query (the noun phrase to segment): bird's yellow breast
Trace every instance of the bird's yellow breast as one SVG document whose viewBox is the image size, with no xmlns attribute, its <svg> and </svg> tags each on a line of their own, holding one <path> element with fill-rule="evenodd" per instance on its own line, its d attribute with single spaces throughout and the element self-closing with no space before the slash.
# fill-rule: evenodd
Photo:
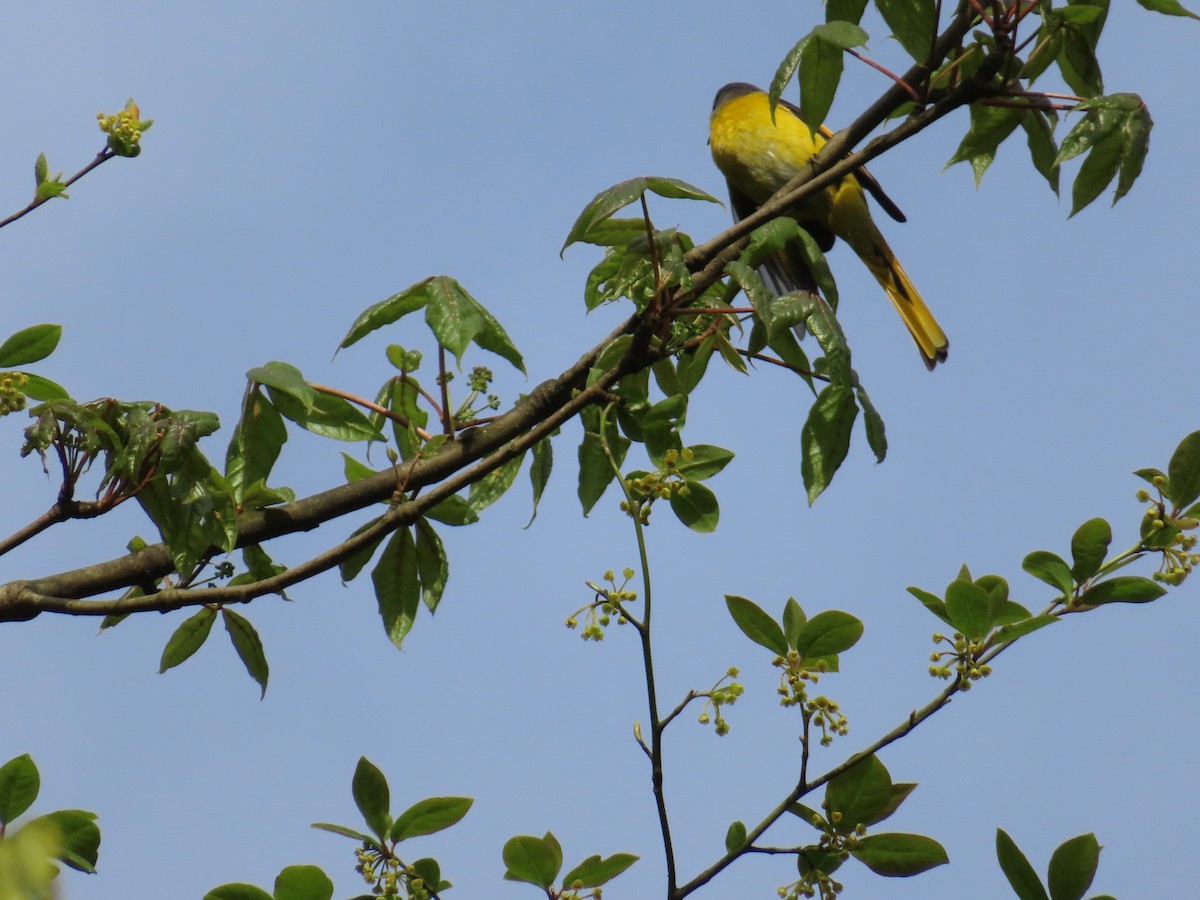
<svg viewBox="0 0 1200 900">
<path fill-rule="evenodd" d="M 760 204 L 802 170 L 825 140 L 819 134 L 814 137 L 807 126 L 786 108 L 778 106 L 772 123 L 768 98 L 764 93 L 758 92 L 737 97 L 724 103 L 713 111 L 710 122 L 710 142 L 712 155 L 717 166 L 733 185 L 755 202 Z"/>
</svg>

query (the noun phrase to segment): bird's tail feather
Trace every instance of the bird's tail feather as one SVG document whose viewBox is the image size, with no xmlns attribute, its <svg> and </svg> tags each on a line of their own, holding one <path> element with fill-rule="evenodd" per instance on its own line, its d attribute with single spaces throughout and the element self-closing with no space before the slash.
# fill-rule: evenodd
<svg viewBox="0 0 1200 900">
<path fill-rule="evenodd" d="M 946 360 L 948 351 L 948 339 L 888 245 L 879 237 L 870 254 L 862 254 L 864 261 L 886 292 L 917 345 L 927 368 L 932 370 L 936 364 Z"/>
</svg>

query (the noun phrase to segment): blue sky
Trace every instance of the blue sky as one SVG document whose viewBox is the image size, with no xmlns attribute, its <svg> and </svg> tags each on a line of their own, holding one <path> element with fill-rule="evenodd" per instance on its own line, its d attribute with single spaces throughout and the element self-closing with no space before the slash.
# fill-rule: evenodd
<svg viewBox="0 0 1200 900">
<path fill-rule="evenodd" d="M 82 397 L 108 395 L 218 411 L 226 427 L 208 448 L 220 460 L 250 367 L 279 358 L 313 379 L 370 395 L 388 374 L 386 343 L 426 346 L 421 327 L 407 325 L 330 357 L 359 310 L 430 274 L 452 274 L 499 318 L 526 356 L 529 381 L 489 358 L 507 401 L 568 365 L 627 311 L 583 312 L 582 289 L 594 248 L 558 249 L 577 212 L 600 189 L 636 174 L 672 175 L 724 196 L 705 144 L 711 96 L 729 80 L 769 81 L 777 61 L 820 15 L 818 4 L 758 3 L 733 15 L 727 3 L 214 4 L 187 6 L 115 2 L 8 9 L 1 33 L 7 136 L 0 149 L 5 211 L 27 203 L 36 154 L 70 174 L 103 145 L 93 117 L 133 96 L 156 122 L 140 159 L 111 161 L 57 202 L 3 231 L 6 330 L 52 320 L 66 327 L 58 353 L 38 369 Z M 842 247 L 831 254 L 857 370 L 888 423 L 889 459 L 876 467 L 860 438 L 830 490 L 809 510 L 799 476 L 799 436 L 808 400 L 800 384 L 770 370 L 748 378 L 717 370 L 690 407 L 687 440 L 730 446 L 737 460 L 711 484 L 723 504 L 719 532 L 697 537 L 658 512 L 651 533 L 662 693 L 667 702 L 739 665 L 747 690 L 723 739 L 682 719 L 669 736 L 668 784 L 682 872 L 693 873 L 720 851 L 728 822 L 767 810 L 795 779 L 797 718 L 777 707 L 770 661 L 729 622 L 721 595 L 737 592 L 778 613 L 791 595 L 810 613 L 840 607 L 865 620 L 866 636 L 823 687 L 850 715 L 851 732 L 813 765 L 831 765 L 901 721 L 941 687 L 924 673 L 936 623 L 903 589 L 910 584 L 940 592 L 961 566 L 1008 576 L 1016 599 L 1038 609 L 1051 598 L 1019 565 L 1034 548 L 1066 553 L 1073 529 L 1093 515 L 1112 521 L 1116 547 L 1133 543 L 1139 514 L 1133 468 L 1164 465 L 1179 438 L 1200 426 L 1190 374 L 1195 345 L 1196 126 L 1188 70 L 1200 26 L 1119 4 L 1102 44 L 1107 89 L 1142 93 L 1157 121 L 1143 178 L 1114 210 L 1104 198 L 1072 220 L 1028 163 L 1021 142 L 1005 147 L 978 192 L 965 165 L 942 171 L 965 127 L 965 114 L 941 123 L 872 166 L 910 221 L 885 226 L 889 241 L 952 339 L 950 361 L 930 376 L 868 272 Z M 220 634 L 181 668 L 156 676 L 159 652 L 181 615 L 141 617 L 97 638 L 95 621 L 43 618 L 0 630 L 8 684 L 0 698 L 0 760 L 30 751 L 44 777 L 38 808 L 81 807 L 99 812 L 104 835 L 98 877 L 66 876 L 66 897 L 197 896 L 227 880 L 268 885 L 283 865 L 316 862 L 336 879 L 339 897 L 356 892 L 351 843 L 307 828 L 311 821 L 356 821 L 348 783 L 364 753 L 389 775 L 396 807 L 439 793 L 478 798 L 462 825 L 413 847 L 438 857 L 458 896 L 530 897 L 530 889 L 500 881 L 505 838 L 554 830 L 570 863 L 592 853 L 635 852 L 645 858 L 607 894 L 650 897 L 662 884 L 648 776 L 629 729 L 645 715 L 632 636 L 584 645 L 561 621 L 590 598 L 583 582 L 635 562 L 637 549 L 611 497 L 583 520 L 574 493 L 575 425 L 556 443 L 557 468 L 532 529 L 525 480 L 474 528 L 446 534 L 452 578 L 437 618 L 423 617 L 400 653 L 383 636 L 368 583 L 326 578 L 244 610 L 262 634 L 272 669 L 264 702 Z M 1005 896 L 992 849 L 995 827 L 1005 827 L 1041 869 L 1059 841 L 1092 830 L 1105 846 L 1095 890 L 1120 896 L 1179 895 L 1196 882 L 1193 748 L 1199 738 L 1189 685 L 1198 593 L 1192 583 L 1150 606 L 1100 610 L 1036 635 L 1000 658 L 992 677 L 882 756 L 894 779 L 922 784 L 889 825 L 941 839 L 952 865 L 884 888 L 866 873 L 844 873 L 851 896 Z M 5 582 L 113 556 L 148 526 L 131 507 L 100 523 L 72 524 L 4 558 Z M 51 504 L 57 486 L 17 453 L 23 420 L 0 421 L 10 463 L 5 528 L 16 528 Z M 339 481 L 343 447 L 293 433 L 278 480 L 305 494 Z M 760 896 L 793 878 L 784 858 L 754 858 L 720 877 L 710 894 Z M 714 205 L 654 200 L 651 215 L 702 240 L 726 227 L 728 212 Z M 875 72 L 851 63 L 829 122 L 840 125 L 887 86 Z M 275 558 L 294 563 L 351 532 L 354 516 L 288 542 Z M 900 50 L 878 20 L 866 20 L 872 55 L 900 67 Z M 785 827 L 773 843 L 803 839 Z"/>
</svg>

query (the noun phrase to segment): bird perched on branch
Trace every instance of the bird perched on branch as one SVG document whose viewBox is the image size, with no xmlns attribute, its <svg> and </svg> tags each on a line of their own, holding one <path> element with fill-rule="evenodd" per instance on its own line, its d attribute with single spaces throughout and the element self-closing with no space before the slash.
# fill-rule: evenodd
<svg viewBox="0 0 1200 900">
<path fill-rule="evenodd" d="M 710 120 L 710 145 L 714 161 L 727 180 L 735 222 L 752 214 L 789 180 L 802 172 L 832 133 L 822 127 L 815 136 L 801 119 L 799 108 L 781 99 L 772 118 L 767 94 L 752 84 L 734 83 L 724 86 L 716 95 Z M 947 358 L 948 339 L 874 223 L 865 199 L 864 187 L 896 221 L 904 221 L 905 217 L 865 169 L 861 169 L 800 203 L 791 215 L 827 252 L 839 236 L 856 252 L 885 290 L 919 348 L 925 366 L 930 369 Z M 789 247 L 763 265 L 765 280 L 776 293 L 798 290 L 812 290 L 812 279 L 799 251 Z"/>
</svg>

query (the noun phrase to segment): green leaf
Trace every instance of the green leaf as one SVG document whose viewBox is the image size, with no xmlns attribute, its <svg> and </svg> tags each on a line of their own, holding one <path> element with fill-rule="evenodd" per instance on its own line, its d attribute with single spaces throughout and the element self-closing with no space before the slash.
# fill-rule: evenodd
<svg viewBox="0 0 1200 900">
<path fill-rule="evenodd" d="M 409 838 L 431 834 L 449 828 L 461 820 L 470 809 L 474 801 L 470 798 L 452 797 L 435 797 L 422 800 L 414 804 L 397 817 L 390 831 L 391 840 L 399 842 Z"/>
<path fill-rule="evenodd" d="M 1095 584 L 1079 598 L 1079 604 L 1085 606 L 1094 606 L 1112 602 L 1140 603 L 1153 601 L 1166 593 L 1165 588 L 1147 578 L 1136 576 L 1120 576 Z"/>
<path fill-rule="evenodd" d="M 429 299 L 425 290 L 430 279 L 426 279 L 411 286 L 371 306 L 359 315 L 346 335 L 339 344 L 339 348 L 347 348 L 368 334 L 380 328 L 393 323 L 408 314 L 424 307 Z"/>
<path fill-rule="evenodd" d="M 944 602 L 934 594 L 912 586 L 906 588 L 910 594 L 917 598 L 925 607 L 943 621 L 952 626 L 954 625 Z"/>
<path fill-rule="evenodd" d="M 22 371 L 18 373 L 24 377 L 24 383 L 19 388 L 21 392 L 31 399 L 41 402 L 69 399 L 69 394 L 62 386 L 51 380 L 36 374 Z"/>
<path fill-rule="evenodd" d="M 1021 124 L 1026 133 L 1027 144 L 1034 167 L 1047 181 L 1054 193 L 1058 196 L 1059 188 L 1059 168 L 1056 162 L 1058 150 L 1053 137 L 1053 130 L 1048 117 L 1039 110 L 1027 110 L 1022 115 Z"/>
<path fill-rule="evenodd" d="M 546 889 L 552 888 L 562 864 L 561 849 L 551 834 L 547 833 L 545 839 L 531 836 L 518 836 L 510 839 L 505 843 L 502 853 L 506 869 L 504 879 L 529 883 Z"/>
<path fill-rule="evenodd" d="M 81 810 L 68 809 L 55 811 L 32 820 L 26 827 L 39 823 L 50 823 L 58 832 L 60 839 L 59 851 L 55 856 L 68 866 L 79 871 L 94 873 L 98 857 L 98 851 L 101 840 L 100 830 L 95 823 L 96 814 Z"/>
<path fill-rule="evenodd" d="M 535 443 L 531 449 L 531 456 L 530 477 L 533 499 L 531 516 L 525 527 L 528 528 L 536 518 L 538 506 L 552 470 L 553 464 L 553 451 L 551 439 L 547 437 Z"/>
<path fill-rule="evenodd" d="M 867 33 L 856 25 L 841 21 L 816 25 L 811 32 L 812 38 L 804 48 L 799 65 L 799 79 L 804 120 L 814 132 L 822 125 L 831 106 L 843 71 L 844 50 L 851 47 L 866 45 Z"/>
<path fill-rule="evenodd" d="M 1200 431 L 1194 431 L 1184 438 L 1173 453 L 1168 468 L 1169 498 L 1177 508 L 1181 509 L 1191 504 L 1200 497 Z"/>
<path fill-rule="evenodd" d="M 379 841 L 386 841 L 391 824 L 390 810 L 390 792 L 385 774 L 364 756 L 359 758 L 352 780 L 352 794 L 356 804 L 368 827 Z"/>
<path fill-rule="evenodd" d="M 23 754 L 10 760 L 0 767 L 0 825 L 5 825 L 24 813 L 36 799 L 40 789 L 40 776 L 35 763 L 29 754 Z"/>
<path fill-rule="evenodd" d="M 175 666 L 179 665 L 195 653 L 208 637 L 217 614 L 215 609 L 204 607 L 181 623 L 174 631 L 163 650 L 160 661 L 160 674 Z"/>
<path fill-rule="evenodd" d="M 468 493 L 467 502 L 472 511 L 477 514 L 498 500 L 511 487 L 519 473 L 524 457 L 524 451 L 522 453 L 505 462 L 471 485 Z"/>
<path fill-rule="evenodd" d="M 662 466 L 667 451 L 683 449 L 678 432 L 685 426 L 688 401 L 686 395 L 678 394 L 666 398 L 650 407 L 642 419 L 643 437 L 648 455 L 656 466 Z"/>
<path fill-rule="evenodd" d="M 330 900 L 333 894 L 334 884 L 319 867 L 310 865 L 294 865 L 283 868 L 274 882 L 274 900 Z"/>
<path fill-rule="evenodd" d="M 265 695 L 269 674 L 269 668 L 261 641 L 255 629 L 248 620 L 227 608 L 222 608 L 221 612 L 224 626 L 239 657 L 243 663 L 248 673 L 261 689 L 260 699 Z"/>
<path fill-rule="evenodd" d="M 855 392 L 858 405 L 862 409 L 864 418 L 864 426 L 869 446 L 875 456 L 877 463 L 882 463 L 886 457 L 887 449 L 887 442 L 884 421 L 865 391 L 855 378 Z"/>
<path fill-rule="evenodd" d="M 376 839 L 368 835 L 348 827 L 329 823 L 313 823 L 310 827 L 317 829 L 347 837 L 358 842 L 366 843 L 374 847 L 379 847 L 380 845 Z"/>
<path fill-rule="evenodd" d="M 1055 850 L 1050 861 L 1048 871 L 1048 884 L 1051 897 L 1055 900 L 1081 900 L 1092 883 L 1099 861 L 1100 847 L 1094 834 L 1088 833 L 1066 841 Z"/>
<path fill-rule="evenodd" d="M 826 21 L 844 21 L 858 24 L 861 20 L 868 0 L 827 0 L 826 7 Z"/>
<path fill-rule="evenodd" d="M 479 520 L 478 513 L 473 510 L 465 498 L 458 495 L 452 495 L 437 504 L 427 512 L 427 517 L 434 520 L 450 526 L 455 527 L 473 524 Z"/>
<path fill-rule="evenodd" d="M 894 833 L 886 833 L 866 836 L 860 839 L 857 848 L 850 851 L 853 856 L 877 874 L 889 877 L 905 877 L 918 874 L 940 865 L 947 864 L 949 860 L 945 850 L 936 840 L 922 835 Z"/>
<path fill-rule="evenodd" d="M 851 648 L 862 636 L 864 627 L 862 622 L 850 614 L 836 610 L 828 610 L 817 614 L 808 621 L 796 642 L 795 648 L 805 660 L 838 654 Z"/>
<path fill-rule="evenodd" d="M 747 829 L 743 822 L 736 820 L 729 825 L 725 839 L 725 845 L 727 853 L 732 854 L 737 852 L 747 845 Z"/>
<path fill-rule="evenodd" d="M 1087 97 L 1103 94 L 1103 81 L 1095 49 L 1107 15 L 1109 0 L 1070 0 L 1069 6 L 1075 8 L 1072 22 L 1065 17 L 1060 17 L 1064 24 L 1057 33 L 1062 36 L 1057 60 L 1062 77 L 1076 94 Z M 1097 10 L 1096 14 L 1082 15 L 1077 9 L 1083 7 L 1091 7 Z"/>
<path fill-rule="evenodd" d="M 853 833 L 858 825 L 870 825 L 891 812 L 893 799 L 893 786 L 887 769 L 876 756 L 872 754 L 835 776 L 827 785 L 825 798 L 830 815 L 840 814 L 837 820 L 829 819 L 836 831 L 843 834 Z"/>
<path fill-rule="evenodd" d="M 851 389 L 837 384 L 829 384 L 821 391 L 809 412 L 801 433 L 802 453 L 801 470 L 810 506 L 826 488 L 847 455 L 852 427 L 858 412 Z"/>
<path fill-rule="evenodd" d="M 1025 117 L 1025 110 L 1008 107 L 985 106 L 973 103 L 970 107 L 970 128 L 946 167 L 961 161 L 969 161 L 974 172 L 976 187 L 978 187 L 986 170 L 993 162 L 999 144 L 1008 138 Z"/>
<path fill-rule="evenodd" d="M 342 560 L 339 564 L 339 574 L 343 583 L 348 583 L 356 577 L 371 559 L 385 535 L 380 535 L 356 552 Z M 377 517 L 357 527 L 350 537 L 355 536 L 377 524 L 380 519 Z"/>
<path fill-rule="evenodd" d="M 1059 591 L 1064 595 L 1070 595 L 1074 587 L 1074 581 L 1071 569 L 1059 556 L 1049 551 L 1040 550 L 1029 553 L 1023 560 L 1022 567 L 1025 571 Z"/>
<path fill-rule="evenodd" d="M 244 396 L 241 415 L 227 449 L 225 473 L 237 503 L 241 506 L 247 489 L 257 482 L 266 482 L 287 439 L 287 429 L 282 417 L 277 409 L 261 391 L 251 386 Z"/>
<path fill-rule="evenodd" d="M 1071 543 L 1072 560 L 1071 575 L 1077 583 L 1081 583 L 1096 574 L 1105 558 L 1112 539 L 1112 532 L 1109 524 L 1104 518 L 1093 518 L 1082 524 L 1073 535 Z"/>
<path fill-rule="evenodd" d="M 242 883 L 230 883 L 215 888 L 204 895 L 203 900 L 273 900 L 270 894 L 253 885 Z"/>
<path fill-rule="evenodd" d="M 372 578 L 378 606 L 387 636 L 397 648 L 401 648 L 404 639 L 413 626 L 421 596 L 415 542 L 409 527 L 400 527 L 390 538 L 372 573 Z"/>
<path fill-rule="evenodd" d="M 1140 5 L 1149 10 L 1172 16 L 1189 17 L 1195 19 L 1200 19 L 1200 17 L 1183 7 L 1179 0 L 1138 0 Z"/>
<path fill-rule="evenodd" d="M 454 279 L 442 276 L 429 279 L 426 288 L 427 301 L 426 308 L 426 320 L 436 339 L 454 355 L 460 368 L 463 356 L 472 339 L 481 331 L 483 323 L 477 312 L 477 304 Z"/>
<path fill-rule="evenodd" d="M 876 6 L 894 36 L 909 55 L 918 63 L 925 63 L 930 56 L 937 27 L 937 8 L 935 0 L 876 0 Z"/>
<path fill-rule="evenodd" d="M 583 210 L 572 227 L 561 249 L 560 254 L 573 243 L 588 240 L 594 229 L 621 209 L 637 200 L 648 191 L 667 198 L 703 200 L 720 205 L 720 201 L 700 189 L 677 179 L 651 176 L 633 178 L 615 185 L 597 194 Z"/>
<path fill-rule="evenodd" d="M 296 401 L 292 395 L 277 391 L 269 386 L 268 391 L 272 401 L 280 413 L 314 434 L 329 438 L 348 442 L 385 440 L 384 435 L 370 418 L 346 399 L 321 392 L 314 394 L 311 405 L 307 407 Z"/>
<path fill-rule="evenodd" d="M 807 618 L 803 610 L 794 598 L 789 598 L 785 605 L 782 621 L 785 637 L 788 647 L 795 649 L 800 638 L 801 634 L 807 623 Z"/>
<path fill-rule="evenodd" d="M 676 470 L 691 482 L 706 480 L 722 471 L 734 457 L 734 453 L 724 448 L 706 444 L 697 444 L 686 448 L 690 453 L 691 459 L 685 459 L 681 456 Z"/>
<path fill-rule="evenodd" d="M 715 494 L 702 483 L 687 481 L 683 485 L 673 484 L 670 492 L 669 501 L 672 510 L 682 524 L 699 533 L 710 533 L 716 530 L 719 519 L 719 505 Z"/>
<path fill-rule="evenodd" d="M 564 890 L 581 890 L 600 886 L 621 874 L 638 861 L 639 857 L 628 853 L 619 853 L 604 859 L 597 854 L 589 857 L 566 874 L 562 882 Z"/>
<path fill-rule="evenodd" d="M 788 647 L 782 628 L 771 616 L 751 601 L 743 597 L 726 594 L 725 598 L 728 610 L 737 625 L 748 638 L 779 656 L 786 656 Z"/>
<path fill-rule="evenodd" d="M 1003 625 L 996 630 L 994 637 L 995 646 L 1009 643 L 1023 636 L 1046 626 L 1059 622 L 1061 618 L 1051 615 L 1040 615 L 1027 617 L 1015 622 Z"/>
<path fill-rule="evenodd" d="M 612 427 L 606 428 L 606 435 L 614 461 L 610 461 L 599 434 L 601 412 L 592 406 L 581 412 L 580 418 L 586 430 L 578 451 L 579 468 L 578 495 L 586 516 L 605 492 L 608 486 L 616 476 L 616 470 L 623 462 L 631 442 Z"/>
<path fill-rule="evenodd" d="M 36 362 L 49 356 L 57 346 L 61 337 L 62 327 L 56 324 L 39 324 L 21 330 L 8 337 L 0 346 L 0 367 L 7 368 Z"/>
<path fill-rule="evenodd" d="M 435 612 L 443 594 L 448 578 L 448 559 L 440 537 L 426 519 L 422 518 L 416 522 L 415 547 L 422 601 L 431 613 Z"/>
<path fill-rule="evenodd" d="M 305 380 L 299 370 L 287 363 L 272 361 L 263 366 L 253 368 L 246 373 L 247 380 L 266 386 L 275 394 L 281 393 L 298 402 L 306 412 L 311 411 L 318 395 Z"/>
<path fill-rule="evenodd" d="M 526 374 L 523 357 L 498 321 L 487 308 L 472 299 L 482 324 L 474 339 L 477 346 L 501 357 L 523 374 Z"/>
<path fill-rule="evenodd" d="M 1005 831 L 997 829 L 996 843 L 997 857 L 1002 870 L 1019 900 L 1050 900 L 1042 883 L 1029 861 Z"/>
<path fill-rule="evenodd" d="M 960 578 L 950 583 L 947 588 L 945 605 L 951 624 L 970 640 L 976 640 L 983 637 L 993 626 L 992 608 L 989 595 L 983 588 L 970 581 Z"/>
</svg>

